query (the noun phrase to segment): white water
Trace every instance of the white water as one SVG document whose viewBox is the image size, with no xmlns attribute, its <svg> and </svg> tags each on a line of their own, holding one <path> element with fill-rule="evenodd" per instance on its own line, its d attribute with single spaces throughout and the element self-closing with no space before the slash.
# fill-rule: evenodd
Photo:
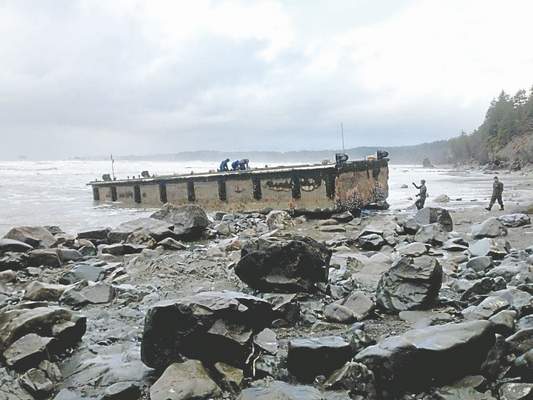
<svg viewBox="0 0 533 400">
<path fill-rule="evenodd" d="M 140 207 L 134 208 L 125 208 L 114 205 L 97 205 L 93 202 L 91 189 L 85 184 L 110 170 L 110 163 L 102 161 L 18 161 L 14 162 L 0 162 L 0 234 L 4 233 L 14 226 L 25 225 L 58 225 L 68 232 L 74 232 L 91 227 L 104 226 L 114 226 L 124 221 L 149 214 L 153 210 Z M 490 194 L 492 176 L 479 173 L 465 173 L 459 174 L 443 169 L 426 169 L 409 166 L 391 166 L 389 183 L 390 189 L 389 203 L 393 209 L 404 208 L 413 203 L 408 197 L 414 197 L 417 191 L 410 185 L 412 181 L 418 182 L 424 177 L 427 181 L 429 195 L 428 204 L 439 194 L 446 193 L 453 199 L 462 198 L 460 202 L 452 202 L 454 206 L 467 206 L 481 204 L 470 200 L 486 201 Z M 217 167 L 219 162 L 174 162 L 120 161 L 115 164 L 116 177 L 139 175 L 141 171 L 146 170 L 160 175 L 165 174 L 208 171 Z M 509 182 L 506 186 L 506 196 L 513 183 Z M 531 188 L 520 188 L 517 183 L 515 189 L 528 190 L 531 195 Z M 401 184 L 408 184 L 410 189 L 401 189 Z"/>
</svg>

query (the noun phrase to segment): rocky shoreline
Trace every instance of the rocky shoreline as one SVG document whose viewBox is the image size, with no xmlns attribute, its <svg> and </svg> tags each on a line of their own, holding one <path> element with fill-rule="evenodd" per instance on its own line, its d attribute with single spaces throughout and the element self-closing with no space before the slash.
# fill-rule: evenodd
<svg viewBox="0 0 533 400">
<path fill-rule="evenodd" d="M 119 225 L 69 234 L 56 227 L 15 227 L 0 240 L 0 400 L 149 399 L 155 400 L 196 399 L 490 399 L 507 400 L 530 399 L 533 395 L 533 231 L 529 215 L 518 206 L 508 212 L 487 213 L 479 207 L 467 209 L 429 207 L 418 212 L 364 212 L 357 218 L 347 212 L 328 219 L 309 219 L 275 210 L 245 214 L 206 213 L 197 206 L 174 207 L 167 205 L 152 215 Z"/>
</svg>

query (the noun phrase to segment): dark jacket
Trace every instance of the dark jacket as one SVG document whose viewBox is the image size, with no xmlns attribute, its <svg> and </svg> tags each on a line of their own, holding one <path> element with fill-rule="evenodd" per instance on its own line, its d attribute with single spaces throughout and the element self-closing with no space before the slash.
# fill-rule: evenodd
<svg viewBox="0 0 533 400">
<path fill-rule="evenodd" d="M 495 181 L 493 184 L 493 196 L 500 196 L 503 192 L 504 187 L 503 183 L 499 181 Z"/>
</svg>

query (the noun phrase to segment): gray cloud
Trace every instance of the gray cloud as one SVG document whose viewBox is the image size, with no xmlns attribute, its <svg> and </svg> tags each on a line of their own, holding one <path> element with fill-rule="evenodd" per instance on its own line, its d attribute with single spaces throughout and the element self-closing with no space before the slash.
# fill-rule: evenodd
<svg viewBox="0 0 533 400">
<path fill-rule="evenodd" d="M 105 154 L 144 154 L 206 149 L 223 150 L 280 150 L 338 148 L 338 124 L 344 122 L 347 146 L 410 144 L 454 136 L 462 129 L 472 129 L 479 123 L 490 97 L 505 85 L 512 89 L 529 85 L 527 69 L 533 62 L 521 62 L 522 70 L 508 75 L 500 72 L 500 63 L 487 68 L 484 50 L 462 61 L 463 68 L 456 68 L 455 53 L 470 50 L 453 36 L 446 43 L 437 43 L 442 49 L 442 59 L 436 57 L 423 38 L 410 41 L 400 37 L 412 38 L 409 28 L 424 18 L 442 14 L 442 3 L 434 2 L 434 9 L 417 1 L 387 2 L 347 1 L 343 12 L 342 2 L 333 12 L 327 2 L 315 1 L 308 7 L 281 2 L 193 2 L 138 1 L 94 2 L 81 0 L 57 1 L 0 1 L 0 158 L 14 158 L 23 154 L 36 159 Z M 526 7 L 526 2 L 515 1 L 514 5 Z M 484 65 L 485 70 L 476 70 L 476 64 Z M 464 13 L 475 16 L 473 8 Z"/>
</svg>

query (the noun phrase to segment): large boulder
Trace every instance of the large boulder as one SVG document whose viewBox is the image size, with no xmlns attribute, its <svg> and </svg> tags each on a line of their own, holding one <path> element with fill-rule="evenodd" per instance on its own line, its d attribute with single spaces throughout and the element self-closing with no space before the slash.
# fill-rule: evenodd
<svg viewBox="0 0 533 400">
<path fill-rule="evenodd" d="M 311 292 L 315 290 L 316 282 L 327 282 L 328 276 L 329 263 L 331 256 L 331 250 L 310 238 L 297 238 L 293 240 L 272 241 L 263 239 L 248 242 L 241 250 L 241 258 L 235 268 L 235 272 L 240 279 L 254 289 L 269 292 L 294 292 L 298 291 Z"/>
<path fill-rule="evenodd" d="M 110 231 L 108 235 L 109 241 L 112 243 L 124 242 L 132 233 L 139 231 L 145 232 L 157 241 L 173 236 L 173 224 L 163 220 L 149 217 L 147 218 L 140 218 L 122 223 Z"/>
<path fill-rule="evenodd" d="M 59 257 L 56 249 L 37 249 L 29 252 L 29 256 L 28 261 L 30 266 L 37 267 L 43 266 L 56 268 L 61 266 L 61 261 Z"/>
<path fill-rule="evenodd" d="M 415 222 L 420 225 L 427 225 L 435 223 L 438 223 L 445 231 L 450 232 L 453 230 L 453 221 L 450 214 L 447 210 L 443 208 L 433 207 L 425 207 L 417 212 L 414 218 Z"/>
<path fill-rule="evenodd" d="M 368 366 L 375 374 L 377 386 L 384 398 L 389 398 L 392 394 L 396 395 L 404 391 L 420 391 L 434 385 L 446 384 L 470 374 L 478 374 L 482 364 L 495 341 L 495 336 L 492 323 L 488 321 L 470 321 L 472 322 L 453 323 L 411 330 L 399 336 L 388 337 L 376 345 L 368 347 L 356 355 L 355 360 Z"/>
<path fill-rule="evenodd" d="M 402 257 L 392 265 L 392 267 L 381 276 L 376 292 L 377 304 L 386 310 L 392 312 L 396 312 L 428 308 L 437 301 L 442 282 L 443 273 L 442 268 L 437 260 L 429 256 L 415 257 L 417 258 L 406 257 Z"/>
<path fill-rule="evenodd" d="M 200 238 L 203 232 L 209 226 L 209 220 L 207 215 L 203 209 L 196 205 L 188 205 L 177 207 L 167 203 L 158 211 L 151 215 L 152 218 L 168 222 L 174 225 L 174 233 L 178 238 L 192 240 Z"/>
<path fill-rule="evenodd" d="M 22 226 L 13 228 L 3 237 L 6 239 L 11 239 L 23 242 L 35 248 L 47 248 L 53 246 L 56 242 L 56 238 L 44 227 L 37 226 L 37 227 Z"/>
<path fill-rule="evenodd" d="M 519 213 L 513 213 L 515 214 L 510 214 L 499 216 L 498 219 L 504 226 L 514 228 L 529 224 L 531 223 L 531 219 L 530 218 L 527 214 Z"/>
<path fill-rule="evenodd" d="M 328 337 L 308 338 L 302 338 L 294 339 L 289 342 L 287 361 L 288 371 L 298 379 L 305 382 L 312 382 L 314 378 L 320 375 L 327 376 L 344 365 L 353 355 L 351 349 L 350 343 L 338 336 L 326 336 Z"/>
<path fill-rule="evenodd" d="M 44 306 L 43 303 L 28 303 L 0 312 L 0 355 L 20 338 L 31 333 L 37 334 L 40 336 L 54 338 L 54 348 L 57 352 L 62 351 L 78 342 L 86 331 L 86 318 L 80 314 L 61 307 L 53 306 Z"/>
<path fill-rule="evenodd" d="M 26 286 L 24 295 L 24 299 L 35 301 L 58 301 L 61 296 L 70 286 L 58 284 L 52 284 L 43 282 L 33 281 Z"/>
<path fill-rule="evenodd" d="M 362 235 L 358 237 L 358 243 L 361 248 L 365 250 L 380 250 L 386 243 L 382 236 L 376 233 L 367 233 L 369 234 Z"/>
<path fill-rule="evenodd" d="M 265 300 L 241 293 L 225 291 L 223 292 L 204 292 L 188 297 L 156 304 L 148 310 L 145 319 L 141 350 L 141 356 L 144 363 L 152 368 L 163 369 L 184 357 L 210 362 L 221 361 L 236 367 L 244 367 L 253 347 L 253 336 L 268 326 L 272 319 L 272 305 Z"/>
<path fill-rule="evenodd" d="M 489 238 L 493 238 L 501 236 L 505 236 L 507 234 L 507 230 L 504 225 L 500 222 L 498 218 L 492 217 L 479 224 L 473 225 L 471 229 L 471 234 L 474 239 Z"/>
<path fill-rule="evenodd" d="M 154 383 L 150 389 L 150 400 L 186 400 L 205 399 L 221 395 L 221 390 L 209 375 L 207 371 L 203 366 L 201 362 L 194 360 L 190 360 L 183 363 L 173 363 L 167 368 L 158 380 Z"/>
</svg>

